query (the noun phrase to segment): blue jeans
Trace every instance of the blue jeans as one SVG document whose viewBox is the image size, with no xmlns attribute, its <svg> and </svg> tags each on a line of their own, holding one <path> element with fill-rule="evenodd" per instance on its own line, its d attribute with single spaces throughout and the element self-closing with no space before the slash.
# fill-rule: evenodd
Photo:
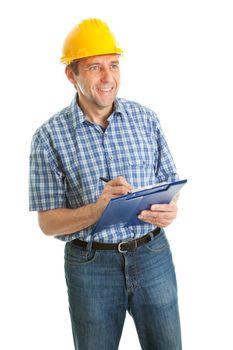
<svg viewBox="0 0 233 350">
<path fill-rule="evenodd" d="M 182 350 L 175 271 L 169 246 L 163 229 L 161 233 L 148 243 L 140 247 L 135 252 L 120 253 L 116 251 L 86 250 L 75 245 L 71 242 L 67 243 L 65 249 L 65 274 L 67 284 L 71 319 L 75 350 L 117 350 L 120 340 L 127 309 L 133 318 L 137 331 L 142 350 Z"/>
</svg>

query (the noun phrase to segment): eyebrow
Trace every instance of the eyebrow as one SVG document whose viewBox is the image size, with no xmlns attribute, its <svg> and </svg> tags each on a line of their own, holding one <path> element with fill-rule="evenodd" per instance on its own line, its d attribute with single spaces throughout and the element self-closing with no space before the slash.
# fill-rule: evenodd
<svg viewBox="0 0 233 350">
<path fill-rule="evenodd" d="M 86 65 L 86 68 L 91 67 L 93 65 L 102 65 L 102 63 L 97 61 L 96 62 L 92 62 L 92 63 Z M 110 64 L 119 64 L 119 61 L 117 60 L 115 61 L 111 61 Z"/>
</svg>

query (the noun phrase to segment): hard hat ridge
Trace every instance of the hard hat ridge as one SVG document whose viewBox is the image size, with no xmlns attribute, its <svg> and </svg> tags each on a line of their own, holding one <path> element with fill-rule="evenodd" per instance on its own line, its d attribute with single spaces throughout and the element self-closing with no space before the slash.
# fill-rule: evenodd
<svg viewBox="0 0 233 350">
<path fill-rule="evenodd" d="M 116 40 L 113 34 L 110 30 L 107 24 L 99 19 L 95 18 L 90 18 L 83 21 L 76 25 L 67 36 L 64 42 L 63 47 L 63 52 L 62 56 L 60 60 L 62 63 L 69 64 L 73 61 L 82 58 L 100 55 L 109 54 L 122 54 L 123 50 L 119 48 Z"/>
</svg>

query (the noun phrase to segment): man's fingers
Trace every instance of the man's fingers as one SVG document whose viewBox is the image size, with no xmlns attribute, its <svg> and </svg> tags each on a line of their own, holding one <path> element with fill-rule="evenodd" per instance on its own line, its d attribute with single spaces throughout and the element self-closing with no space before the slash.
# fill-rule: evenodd
<svg viewBox="0 0 233 350">
<path fill-rule="evenodd" d="M 110 187 L 106 188 L 106 192 L 113 195 L 118 195 L 118 196 L 127 194 L 129 191 L 129 189 L 127 187 L 123 186 L 108 186 Z"/>
<path fill-rule="evenodd" d="M 155 225 L 159 227 L 163 227 L 164 228 L 171 224 L 171 222 L 175 219 L 170 217 L 168 218 L 163 218 L 148 216 L 148 217 L 140 215 L 139 214 L 138 218 L 143 221 L 147 223 L 149 223 Z"/>
<path fill-rule="evenodd" d="M 176 218 L 176 212 L 168 212 L 150 211 L 142 211 L 140 214 L 140 216 L 144 218 L 148 218 L 157 219 L 168 220 Z"/>
<path fill-rule="evenodd" d="M 106 184 L 106 186 L 117 187 L 125 187 L 127 190 L 128 191 L 124 194 L 129 193 L 127 192 L 133 189 L 133 188 L 126 180 L 123 176 L 118 176 L 118 177 L 110 181 Z"/>
<path fill-rule="evenodd" d="M 166 211 L 170 212 L 171 211 L 175 211 L 177 210 L 177 206 L 175 202 L 172 202 L 168 204 L 156 204 L 152 205 L 150 209 L 153 211 L 162 211 L 162 212 Z"/>
</svg>

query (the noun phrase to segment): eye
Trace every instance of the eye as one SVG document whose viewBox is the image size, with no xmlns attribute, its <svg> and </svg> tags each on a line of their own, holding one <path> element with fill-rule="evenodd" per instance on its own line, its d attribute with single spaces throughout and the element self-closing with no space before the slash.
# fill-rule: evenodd
<svg viewBox="0 0 233 350">
<path fill-rule="evenodd" d="M 119 70 L 119 64 L 115 63 L 110 66 L 112 70 Z"/>
<path fill-rule="evenodd" d="M 100 66 L 98 65 L 92 65 L 87 69 L 90 71 L 100 71 Z"/>
</svg>

